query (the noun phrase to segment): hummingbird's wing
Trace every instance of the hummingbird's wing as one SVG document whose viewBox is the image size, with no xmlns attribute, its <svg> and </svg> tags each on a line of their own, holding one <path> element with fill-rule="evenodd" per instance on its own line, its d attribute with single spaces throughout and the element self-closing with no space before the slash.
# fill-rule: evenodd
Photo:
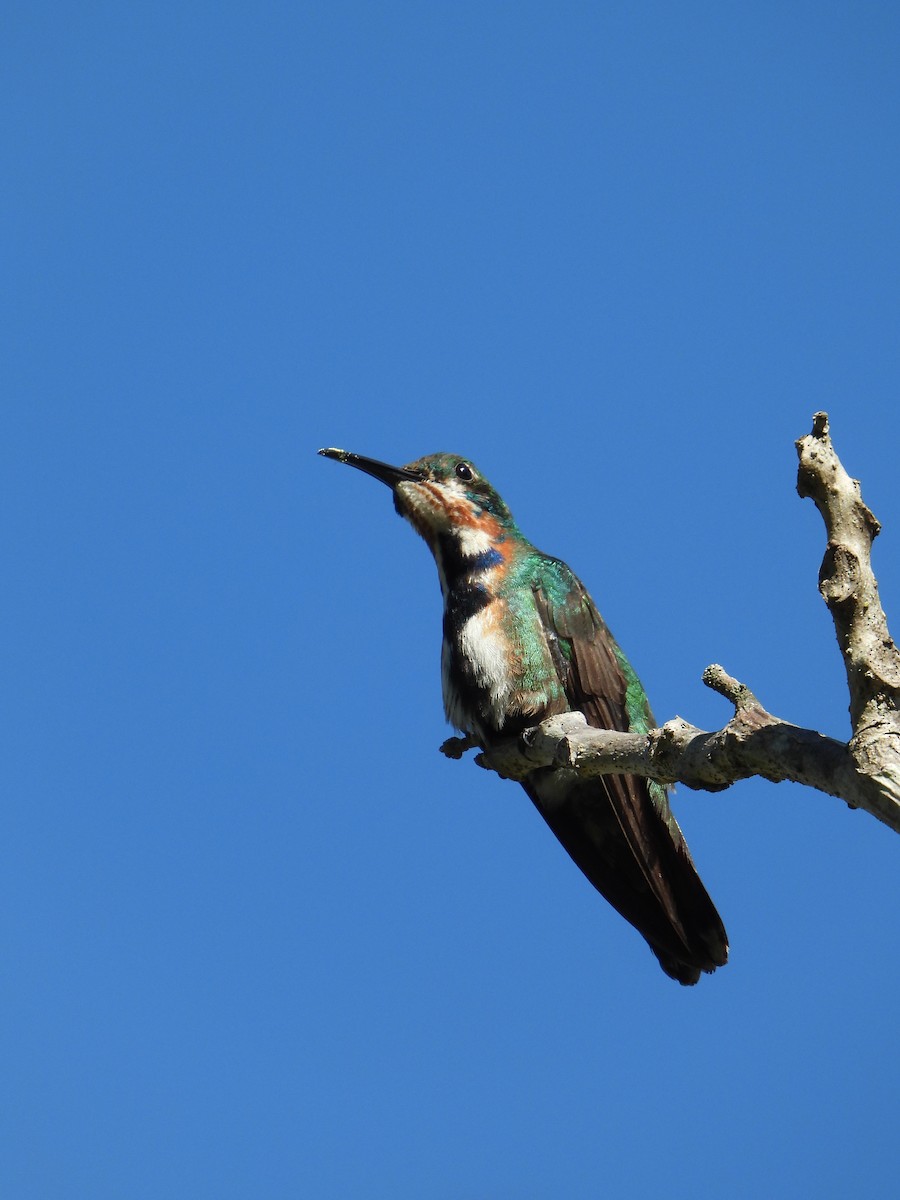
<svg viewBox="0 0 900 1200">
<path fill-rule="evenodd" d="M 670 810 L 664 786 L 634 775 L 607 775 L 588 780 L 572 777 L 572 772 L 551 771 L 530 779 L 525 788 L 573 860 L 615 908 L 645 936 L 666 972 L 684 983 L 696 983 L 701 970 L 712 971 L 727 960 L 727 938 L 720 918 L 699 877 L 682 834 Z M 655 725 L 645 691 L 582 584 L 563 562 L 545 557 L 531 587 L 552 656 L 570 708 L 583 712 L 591 726 L 643 733 Z"/>
</svg>

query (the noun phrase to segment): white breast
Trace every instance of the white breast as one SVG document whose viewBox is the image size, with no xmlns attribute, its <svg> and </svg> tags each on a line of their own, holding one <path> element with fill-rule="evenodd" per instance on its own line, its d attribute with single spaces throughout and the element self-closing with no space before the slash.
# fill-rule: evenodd
<svg viewBox="0 0 900 1200">
<path fill-rule="evenodd" d="M 457 728 L 477 733 L 478 716 L 484 717 L 492 730 L 499 728 L 513 715 L 534 716 L 536 720 L 546 713 L 549 698 L 544 690 L 536 691 L 525 684 L 529 669 L 518 654 L 509 659 L 499 625 L 499 605 L 496 601 L 470 617 L 460 631 L 455 649 L 444 642 L 442 656 L 442 674 L 444 705 L 448 720 Z M 457 654 L 466 664 L 466 675 L 480 693 L 477 714 L 463 709 L 461 699 L 450 683 L 450 663 Z"/>
<path fill-rule="evenodd" d="M 461 660 L 466 663 L 466 675 L 481 694 L 478 707 L 485 715 L 490 714 L 490 725 L 500 726 L 508 710 L 515 683 L 506 658 L 503 640 L 499 633 L 493 603 L 469 618 L 457 636 L 455 648 L 444 641 L 442 653 L 442 677 L 444 705 L 448 720 L 457 728 L 472 732 L 477 716 L 463 708 L 461 699 L 450 680 L 451 660 Z"/>
</svg>

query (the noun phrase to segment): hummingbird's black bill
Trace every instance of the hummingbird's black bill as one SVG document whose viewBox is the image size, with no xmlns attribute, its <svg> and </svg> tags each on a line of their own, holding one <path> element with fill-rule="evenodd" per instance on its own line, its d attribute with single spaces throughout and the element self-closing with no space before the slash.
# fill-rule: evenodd
<svg viewBox="0 0 900 1200">
<path fill-rule="evenodd" d="M 347 451 L 335 448 L 324 448 L 317 451 L 320 455 L 354 467 L 372 476 L 392 488 L 402 482 L 420 482 L 423 477 L 421 472 L 391 465 Z"/>
</svg>

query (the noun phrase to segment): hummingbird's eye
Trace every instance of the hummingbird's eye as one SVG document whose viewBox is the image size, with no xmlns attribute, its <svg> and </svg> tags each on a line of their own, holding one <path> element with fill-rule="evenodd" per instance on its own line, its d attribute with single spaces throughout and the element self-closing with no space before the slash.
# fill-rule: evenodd
<svg viewBox="0 0 900 1200">
<path fill-rule="evenodd" d="M 458 478 L 464 481 L 471 481 L 473 477 L 473 473 L 471 467 L 465 462 L 458 462 L 455 468 L 455 473 Z"/>
</svg>

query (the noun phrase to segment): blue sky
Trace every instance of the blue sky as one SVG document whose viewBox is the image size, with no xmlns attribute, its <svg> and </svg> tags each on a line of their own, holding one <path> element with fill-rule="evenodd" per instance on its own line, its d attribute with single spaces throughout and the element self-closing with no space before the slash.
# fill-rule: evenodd
<svg viewBox="0 0 900 1200">
<path fill-rule="evenodd" d="M 589 889 L 515 785 L 440 756 L 439 599 L 433 565 L 376 482 L 314 457 L 327 444 L 401 463 L 442 448 L 471 457 L 503 493 L 528 537 L 581 574 L 645 682 L 658 715 L 719 726 L 728 707 L 699 682 L 712 660 L 747 682 L 774 713 L 837 737 L 849 734 L 843 669 L 816 579 L 825 539 L 813 505 L 796 497 L 794 440 L 827 408 L 840 454 L 884 526 L 874 558 L 889 619 L 900 620 L 898 445 L 900 19 L 893 4 L 50 4 L 8 5 L 2 18 L 2 542 L 5 565 L 0 733 L 5 780 L 0 833 L 0 1043 L 4 1197 L 291 1197 L 766 1197 L 885 1195 L 893 1188 L 900 1059 L 892 1007 L 900 976 L 900 842 L 877 822 L 802 788 L 749 781 L 720 796 L 678 791 L 674 806 L 732 938 L 731 965 L 689 990 L 667 981 L 640 939 Z"/>
</svg>

